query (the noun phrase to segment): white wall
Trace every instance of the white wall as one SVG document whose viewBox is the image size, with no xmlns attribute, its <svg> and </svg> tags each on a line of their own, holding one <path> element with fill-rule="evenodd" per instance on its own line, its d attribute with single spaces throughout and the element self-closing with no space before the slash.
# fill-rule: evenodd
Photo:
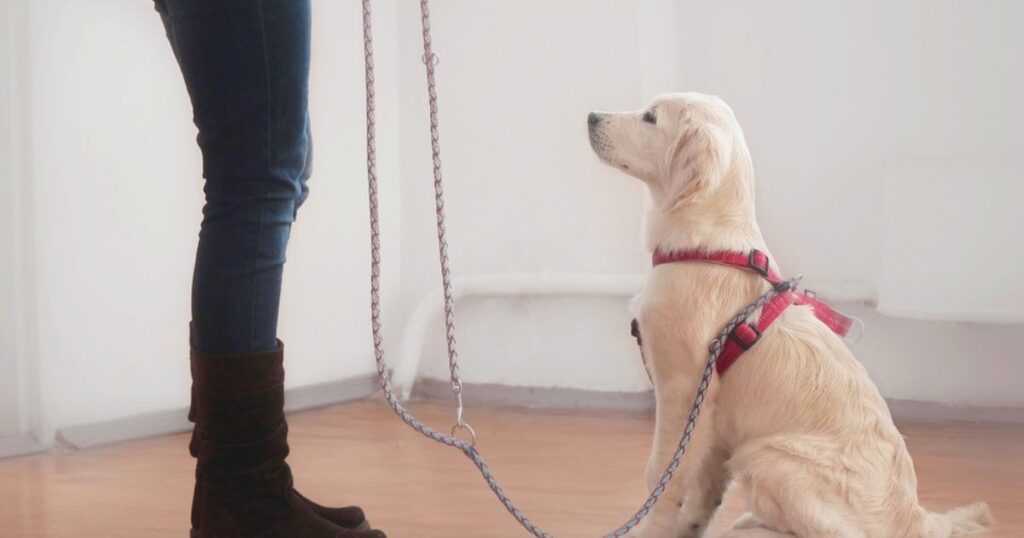
<svg viewBox="0 0 1024 538">
<path fill-rule="evenodd" d="M 14 164 L 15 148 L 15 133 L 13 112 L 17 97 L 13 82 L 16 69 L 14 59 L 16 47 L 14 38 L 13 6 L 6 2 L 0 2 L 0 93 L 0 251 L 13 253 L 16 247 L 18 220 L 14 218 L 17 196 Z M 16 260 L 14 256 L 3 256 L 0 260 L 0 437 L 20 433 L 19 364 L 15 342 L 15 324 L 19 313 L 16 298 Z"/>
<path fill-rule="evenodd" d="M 597 163 L 586 142 L 585 115 L 592 109 L 634 109 L 662 90 L 698 89 L 721 94 L 732 103 L 747 130 L 759 175 L 759 212 L 768 239 L 788 270 L 807 273 L 809 283 L 871 297 L 877 289 L 881 261 L 879 219 L 882 170 L 892 160 L 950 158 L 1013 160 L 1022 135 L 1021 74 L 1009 67 L 1023 39 L 1011 31 L 1021 9 L 1013 2 L 784 2 L 780 3 L 586 0 L 497 2 L 433 0 L 434 22 L 452 263 L 457 275 L 515 272 L 641 273 L 647 262 L 639 240 L 644 198 L 639 184 Z M 30 5 L 33 199 L 28 230 L 35 249 L 39 383 L 46 430 L 186 405 L 188 293 L 201 201 L 200 167 L 186 95 L 151 4 L 125 0 L 33 0 Z M 310 198 L 294 230 L 286 276 L 281 332 L 289 347 L 290 387 L 370 373 L 373 369 L 369 343 L 361 37 L 358 3 L 317 0 L 315 10 L 312 104 L 317 159 Z M 409 313 L 438 282 L 426 102 L 417 3 L 375 1 L 385 274 L 387 344 L 392 360 Z M 470 299 L 457 304 L 465 380 L 636 392 L 647 386 L 626 326 L 630 318 L 623 298 Z M 1024 405 L 1017 381 L 1024 376 L 1015 327 L 882 319 L 869 308 L 850 306 L 869 325 L 867 337 L 855 346 L 888 397 L 979 404 Z M 424 347 L 422 375 L 445 378 L 443 344 L 435 331 Z"/>
<path fill-rule="evenodd" d="M 188 100 L 158 17 L 150 2 L 106 0 L 85 3 L 68 0 L 31 0 L 30 14 L 35 236 L 37 254 L 39 355 L 45 430 L 187 405 L 189 290 L 202 200 L 199 156 Z M 366 211 L 361 25 L 358 3 L 319 1 L 315 3 L 314 58 L 311 99 L 317 154 L 310 198 L 295 225 L 286 276 L 281 335 L 288 345 L 288 386 L 303 385 L 369 373 L 373 370 L 368 333 L 368 249 Z M 384 198 L 397 199 L 395 89 L 394 44 L 394 2 L 376 2 L 378 13 L 381 154 Z M 386 208 L 389 254 L 397 254 L 398 204 Z M 398 290 L 388 282 L 388 302 Z"/>
<path fill-rule="evenodd" d="M 881 228 L 885 170 L 906 160 L 1020 162 L 1020 144 L 1024 137 L 1024 78 L 1017 53 L 1024 45 L 1016 24 L 1024 15 L 1024 4 L 1011 1 L 958 2 L 954 1 L 887 2 L 881 0 L 818 3 L 791 1 L 770 3 L 727 1 L 698 7 L 696 2 L 677 2 L 679 50 L 686 54 L 677 71 L 678 87 L 702 89 L 720 94 L 735 107 L 750 142 L 759 179 L 759 217 L 767 238 L 787 270 L 806 273 L 810 284 L 817 282 L 877 292 L 883 275 L 882 242 L 888 231 Z M 1024 378 L 1024 354 L 1017 345 L 1021 326 L 991 326 L 967 323 L 928 323 L 881 318 L 863 309 L 869 333 L 856 349 L 888 397 L 982 404 L 1024 405 L 1019 379 Z M 1013 232 L 995 227 L 977 240 L 1000 250 L 1013 242 Z M 970 207 L 965 196 L 958 218 L 985 218 L 986 207 Z M 988 285 L 983 281 L 934 282 L 936 288 Z M 935 206 L 906 206 L 905 210 L 922 214 Z M 932 271 L 922 264 L 917 278 L 930 280 Z M 962 177 L 962 187 L 986 178 Z M 955 263 L 955 253 L 943 263 Z"/>
<path fill-rule="evenodd" d="M 882 175 L 887 164 L 903 160 L 1020 160 L 1019 145 L 1024 136 L 1024 106 L 1018 97 L 1024 89 L 1024 79 L 1015 54 L 1024 44 L 1015 23 L 1024 13 L 1024 4 L 1012 1 L 957 2 L 927 0 L 895 3 L 882 0 L 823 2 L 790 1 L 765 3 L 734 0 L 712 3 L 676 2 L 678 49 L 683 55 L 677 66 L 677 86 L 721 94 L 736 109 L 752 147 L 759 179 L 759 217 L 777 254 L 787 265 L 816 278 L 874 288 L 879 276 L 882 231 L 877 216 L 881 210 Z"/>
<path fill-rule="evenodd" d="M 34 259 L 31 222 L 32 186 L 28 180 L 31 170 L 28 154 L 30 125 L 27 108 L 29 96 L 26 74 L 28 70 L 26 24 L 27 8 L 22 2 L 0 1 L 0 76 L 4 77 L 0 94 L 0 186 L 3 192 L 0 204 L 0 251 L 5 254 L 0 260 L 0 436 L 23 436 L 38 430 L 40 421 L 38 370 L 35 345 Z"/>
<path fill-rule="evenodd" d="M 650 30 L 640 25 L 650 15 L 636 3 L 601 0 L 491 2 L 449 0 L 432 2 L 434 43 L 441 60 L 438 69 L 443 159 L 447 183 L 448 230 L 454 272 L 465 275 L 510 272 L 633 273 L 643 271 L 645 257 L 639 242 L 643 195 L 635 183 L 600 164 L 591 153 L 586 136 L 586 114 L 593 109 L 631 108 L 643 100 L 647 76 L 638 60 L 645 55 Z M 469 301 L 456 305 L 465 381 L 625 390 L 643 388 L 626 331 L 629 319 L 625 301 L 582 297 L 572 300 Z M 402 270 L 403 311 L 408 312 L 438 280 L 426 101 L 417 5 L 410 2 L 399 8 L 402 70 L 403 213 Z M 440 379 L 447 378 L 443 339 L 435 329 L 425 348 L 422 375 Z M 604 327 L 597 336 L 588 328 Z"/>
<path fill-rule="evenodd" d="M 787 271 L 806 273 L 809 285 L 871 299 L 877 293 L 881 261 L 881 184 L 886 163 L 907 159 L 1019 160 L 1019 144 L 1024 138 L 1024 77 L 1014 63 L 1024 43 L 1013 22 L 1021 19 L 1021 4 L 1012 2 L 712 2 L 538 2 L 505 6 L 453 0 L 434 2 L 436 40 L 441 56 L 442 131 L 450 187 L 449 206 L 454 264 L 458 272 L 543 271 L 641 271 L 646 257 L 637 248 L 640 186 L 596 164 L 587 146 L 582 122 L 586 109 L 637 108 L 656 92 L 694 89 L 720 94 L 733 105 L 746 130 L 759 176 L 759 216 L 768 240 Z M 463 375 L 469 381 L 630 391 L 644 386 L 626 328 L 625 305 L 616 300 L 581 299 L 574 301 L 530 300 L 513 301 L 479 300 L 460 305 Z M 1021 327 L 883 319 L 870 308 L 844 305 L 867 321 L 868 335 L 855 347 L 888 397 L 984 405 L 1024 406 L 1019 380 L 1024 378 L 1024 365 L 1017 342 Z M 401 164 L 416 185 L 403 190 L 405 207 L 403 280 L 434 281 L 429 251 L 429 192 L 422 122 L 422 88 L 405 84 L 402 137 L 410 157 Z M 443 340 L 436 336 L 426 347 L 422 372 L 430 378 L 446 378 Z M 652 69 L 670 71 L 675 82 L 651 92 Z M 650 49 L 666 31 L 672 35 L 674 54 Z M 401 36 L 414 36 L 413 21 L 406 20 Z M 412 70 L 412 51 L 402 55 Z"/>
</svg>

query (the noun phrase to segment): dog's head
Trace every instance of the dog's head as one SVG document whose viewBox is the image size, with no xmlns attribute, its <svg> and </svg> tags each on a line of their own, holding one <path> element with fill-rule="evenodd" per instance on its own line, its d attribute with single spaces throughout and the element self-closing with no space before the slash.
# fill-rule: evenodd
<svg viewBox="0 0 1024 538">
<path fill-rule="evenodd" d="M 614 113 L 594 112 L 588 115 L 590 145 L 602 161 L 643 181 L 649 187 L 654 203 L 663 211 L 674 211 L 690 202 L 711 197 L 716 193 L 752 193 L 752 174 L 742 173 L 749 169 L 750 160 L 740 127 L 731 108 L 717 97 L 695 93 L 662 95 L 647 107 L 639 111 Z"/>
</svg>

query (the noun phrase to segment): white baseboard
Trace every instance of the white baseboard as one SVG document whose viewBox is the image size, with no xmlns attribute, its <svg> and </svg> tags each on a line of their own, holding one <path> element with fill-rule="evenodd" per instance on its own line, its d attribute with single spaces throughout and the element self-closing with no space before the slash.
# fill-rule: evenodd
<svg viewBox="0 0 1024 538">
<path fill-rule="evenodd" d="M 56 434 L 56 445 L 62 449 L 77 450 L 91 448 L 109 444 L 190 431 L 193 425 L 187 420 L 187 409 L 181 408 L 102 422 L 60 428 Z M 355 378 L 289 389 L 285 394 L 285 412 L 292 412 L 321 407 L 363 399 L 373 394 L 378 388 L 376 375 L 368 375 Z"/>
<path fill-rule="evenodd" d="M 565 388 L 518 387 L 494 384 L 464 384 L 464 401 L 469 406 L 475 404 L 494 406 L 558 409 L 632 411 L 645 411 L 654 409 L 653 392 L 607 392 Z M 991 407 L 956 405 L 934 402 L 896 399 L 886 399 L 892 415 L 899 420 L 973 422 L 1024 424 L 1024 407 Z M 446 402 L 452 399 L 449 383 L 443 380 L 420 379 L 413 388 L 413 398 L 431 401 Z"/>
<path fill-rule="evenodd" d="M 28 455 L 45 451 L 49 448 L 44 444 L 40 442 L 33 436 L 29 434 L 9 437 L 0 437 L 0 459 Z"/>
<path fill-rule="evenodd" d="M 1024 424 L 1024 407 L 994 407 L 962 405 L 923 401 L 894 399 L 887 400 L 892 415 L 899 420 L 909 420 L 935 422 L 965 422 L 1015 424 Z"/>
<path fill-rule="evenodd" d="M 464 401 L 469 408 L 476 403 L 488 406 L 583 410 L 646 411 L 654 409 L 653 392 L 618 392 L 565 388 L 548 388 L 511 386 L 496 384 L 470 384 L 463 385 Z M 430 379 L 419 379 L 412 389 L 412 398 L 421 400 L 445 402 L 453 399 L 449 382 Z"/>
</svg>

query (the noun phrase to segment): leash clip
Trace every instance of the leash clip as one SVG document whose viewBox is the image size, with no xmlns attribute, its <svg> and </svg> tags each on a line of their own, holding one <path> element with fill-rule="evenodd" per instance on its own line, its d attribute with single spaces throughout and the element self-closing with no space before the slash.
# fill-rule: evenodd
<svg viewBox="0 0 1024 538">
<path fill-rule="evenodd" d="M 457 440 L 461 441 L 457 436 L 459 430 L 464 430 L 469 433 L 470 439 L 468 443 L 470 448 L 475 448 L 476 438 L 475 430 L 464 420 L 464 413 L 463 390 L 461 379 L 452 383 L 452 390 L 455 396 L 456 402 L 456 422 L 451 429 L 451 437 Z"/>
</svg>

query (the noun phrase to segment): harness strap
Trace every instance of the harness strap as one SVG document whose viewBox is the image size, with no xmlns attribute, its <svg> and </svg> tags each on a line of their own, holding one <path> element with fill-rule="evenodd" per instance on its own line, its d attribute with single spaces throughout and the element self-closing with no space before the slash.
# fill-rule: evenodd
<svg viewBox="0 0 1024 538">
<path fill-rule="evenodd" d="M 782 276 L 772 268 L 771 260 L 767 254 L 757 249 L 752 249 L 748 252 L 730 251 L 719 251 L 685 250 L 666 253 L 656 249 L 652 255 L 652 265 L 656 266 L 668 263 L 691 261 L 720 264 L 734 267 L 754 272 L 760 275 L 773 285 L 777 285 L 783 281 Z"/>
<path fill-rule="evenodd" d="M 853 319 L 841 313 L 822 301 L 805 292 L 794 294 L 795 300 L 795 304 L 811 306 L 816 317 L 820 320 L 835 333 L 842 337 L 847 336 L 854 322 Z"/>
<path fill-rule="evenodd" d="M 853 324 L 853 320 L 837 311 L 808 292 L 801 292 L 791 288 L 773 268 L 769 255 L 757 249 L 752 249 L 748 252 L 687 250 L 665 253 L 657 249 L 652 255 L 653 266 L 665 264 L 692 261 L 725 265 L 757 273 L 776 288 L 778 293 L 764 305 L 756 323 L 745 322 L 738 325 L 730 332 L 716 363 L 716 369 L 720 376 L 733 365 L 740 356 L 758 342 L 767 328 L 790 306 L 795 304 L 810 306 L 815 316 L 831 330 L 842 337 L 846 336 Z M 632 334 L 641 343 L 638 322 L 633 319 Z"/>
<path fill-rule="evenodd" d="M 795 300 L 794 293 L 789 290 L 776 295 L 763 306 L 760 317 L 754 325 L 749 322 L 739 324 L 730 334 L 716 363 L 716 370 L 722 376 L 728 368 L 732 366 L 741 355 L 759 341 L 766 330 Z"/>
</svg>

